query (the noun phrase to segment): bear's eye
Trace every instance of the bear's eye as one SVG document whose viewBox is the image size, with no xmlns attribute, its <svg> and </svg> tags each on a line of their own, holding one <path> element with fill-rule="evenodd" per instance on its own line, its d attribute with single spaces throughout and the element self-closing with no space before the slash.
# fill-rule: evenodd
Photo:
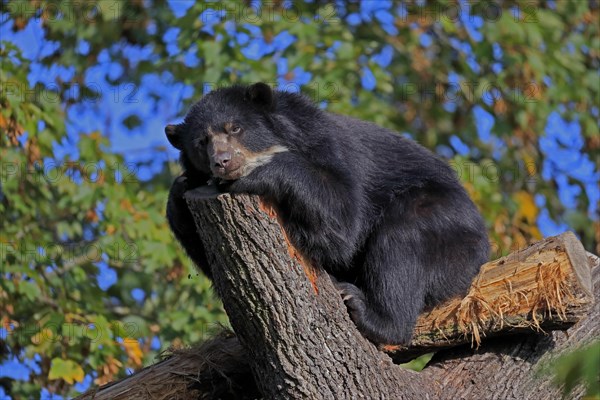
<svg viewBox="0 0 600 400">
<path fill-rule="evenodd" d="M 208 141 L 208 137 L 206 136 L 202 136 L 193 140 L 192 142 L 195 148 L 196 147 L 202 147 L 207 145 Z"/>
<path fill-rule="evenodd" d="M 239 126 L 235 125 L 231 127 L 230 132 L 232 134 L 239 134 L 242 130 L 243 129 Z"/>
</svg>

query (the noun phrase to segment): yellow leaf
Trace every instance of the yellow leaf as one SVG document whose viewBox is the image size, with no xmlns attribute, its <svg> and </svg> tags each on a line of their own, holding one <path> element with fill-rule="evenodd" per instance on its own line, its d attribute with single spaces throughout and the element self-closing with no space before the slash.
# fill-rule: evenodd
<svg viewBox="0 0 600 400">
<path fill-rule="evenodd" d="M 535 240 L 540 240 L 542 239 L 542 235 L 540 230 L 536 226 L 532 226 L 530 232 L 532 236 Z"/>
<path fill-rule="evenodd" d="M 528 223 L 534 224 L 538 213 L 538 209 L 534 201 L 533 197 L 530 193 L 523 191 L 519 191 L 513 195 L 514 200 L 519 204 L 519 208 L 515 217 L 516 218 L 524 217 Z"/>
<path fill-rule="evenodd" d="M 96 131 L 94 132 L 93 132 L 89 135 L 92 140 L 96 140 L 96 141 L 102 138 L 102 136 L 100 132 Z"/>
<path fill-rule="evenodd" d="M 94 381 L 97 385 L 101 385 L 105 384 L 114 380 L 115 375 L 117 375 L 123 364 L 118 360 L 111 356 L 107 356 L 107 363 L 101 366 L 98 371 L 98 377 Z"/>
<path fill-rule="evenodd" d="M 142 360 L 143 354 L 138 341 L 133 339 L 125 339 L 122 344 L 124 348 L 131 363 L 135 366 L 142 366 Z"/>
<path fill-rule="evenodd" d="M 36 345 L 40 345 L 41 344 L 45 341 L 54 341 L 57 339 L 53 339 L 54 334 L 52 330 L 48 328 L 44 328 L 36 335 L 32 335 L 31 340 L 32 344 Z"/>
</svg>

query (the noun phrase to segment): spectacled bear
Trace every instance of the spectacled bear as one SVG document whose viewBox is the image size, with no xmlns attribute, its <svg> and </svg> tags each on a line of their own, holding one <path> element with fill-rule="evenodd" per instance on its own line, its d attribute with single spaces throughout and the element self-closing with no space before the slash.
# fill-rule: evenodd
<svg viewBox="0 0 600 400">
<path fill-rule="evenodd" d="M 482 264 L 488 260 L 489 245 L 482 217 L 450 167 L 441 159 L 415 142 L 372 123 L 322 111 L 303 95 L 273 90 L 263 82 L 248 86 L 235 86 L 216 90 L 208 94 L 192 107 L 181 124 L 166 126 L 166 135 L 171 144 L 181 151 L 181 162 L 185 171 L 172 185 L 167 208 L 168 220 L 175 235 L 192 259 L 210 279 L 211 273 L 191 215 L 183 198 L 183 192 L 212 180 L 233 193 L 247 193 L 262 196 L 275 203 L 287 234 L 294 245 L 310 260 L 333 276 L 354 322 L 363 335 L 375 343 L 404 344 L 409 343 L 417 317 L 421 311 L 454 296 L 463 295 Z"/>
</svg>

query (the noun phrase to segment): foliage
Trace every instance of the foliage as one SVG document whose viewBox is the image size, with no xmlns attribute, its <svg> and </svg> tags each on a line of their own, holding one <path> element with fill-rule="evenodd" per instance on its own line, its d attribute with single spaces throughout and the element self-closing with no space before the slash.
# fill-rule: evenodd
<svg viewBox="0 0 600 400">
<path fill-rule="evenodd" d="M 435 353 L 428 353 L 406 363 L 400 364 L 401 367 L 409 369 L 416 371 L 420 371 L 424 369 L 427 364 L 432 358 L 434 354 Z"/>
<path fill-rule="evenodd" d="M 600 341 L 596 341 L 585 346 L 562 355 L 555 360 L 544 362 L 537 374 L 541 377 L 548 375 L 553 375 L 553 383 L 563 388 L 563 398 L 567 398 L 570 392 L 579 384 L 584 384 L 586 388 L 585 398 L 593 399 L 600 398 Z"/>
<path fill-rule="evenodd" d="M 588 248 L 598 250 L 598 150 L 599 46 L 598 11 L 584 1 L 474 2 L 409 2 L 371 1 L 333 4 L 277 1 L 251 6 L 233 0 L 213 3 L 182 1 L 100 0 L 87 2 L 2 1 L 1 36 L 0 114 L 2 174 L 0 182 L 0 258 L 2 265 L 0 287 L 0 339 L 10 346 L 5 362 L 26 363 L 28 376 L 9 379 L 13 397 L 27 397 L 55 393 L 72 396 L 91 382 L 104 383 L 150 362 L 162 347 L 198 341 L 213 323 L 226 320 L 208 282 L 196 273 L 167 230 L 164 213 L 167 189 L 179 168 L 167 158 L 160 125 L 181 116 L 192 101 L 211 88 L 234 83 L 264 81 L 286 90 L 300 90 L 329 110 L 369 120 L 409 135 L 450 160 L 486 218 L 496 258 L 543 236 L 573 228 Z M 136 158 L 128 146 L 135 142 L 145 144 L 160 136 Z"/>
</svg>

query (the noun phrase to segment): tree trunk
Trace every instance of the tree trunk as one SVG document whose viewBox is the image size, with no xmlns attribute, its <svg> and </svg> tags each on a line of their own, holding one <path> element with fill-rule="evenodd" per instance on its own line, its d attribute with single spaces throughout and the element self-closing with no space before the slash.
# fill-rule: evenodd
<svg viewBox="0 0 600 400">
<path fill-rule="evenodd" d="M 380 352 L 355 329 L 340 298 L 326 273 L 314 273 L 291 248 L 272 211 L 255 197 L 225 195 L 202 197 L 195 191 L 188 201 L 198 227 L 214 277 L 214 286 L 221 298 L 234 330 L 250 356 L 252 370 L 260 391 L 267 399 L 316 398 L 340 399 L 361 397 L 366 398 L 415 399 L 422 391 L 419 374 L 397 368 L 386 355 Z"/>
<path fill-rule="evenodd" d="M 579 242 L 569 235 L 549 239 L 514 256 L 486 264 L 471 290 L 486 291 L 486 301 L 494 312 L 459 313 L 461 304 L 473 304 L 474 301 L 454 300 L 421 316 L 419 326 L 424 329 L 408 349 L 388 348 L 396 358 L 402 358 L 402 352 L 418 351 L 418 339 L 426 336 L 429 344 L 444 346 L 471 341 L 475 325 L 481 336 L 491 333 L 498 334 L 513 328 L 501 321 L 511 322 L 518 327 L 529 329 L 530 334 L 485 340 L 476 351 L 467 346 L 438 352 L 424 372 L 417 373 L 395 366 L 388 356 L 362 337 L 349 318 L 343 303 L 326 274 L 313 270 L 289 244 L 273 210 L 255 197 L 222 195 L 216 196 L 202 187 L 186 195 L 211 264 L 215 288 L 221 297 L 239 341 L 249 356 L 244 360 L 252 371 L 259 390 L 265 398 L 343 399 L 347 398 L 388 399 L 547 399 L 560 398 L 560 389 L 550 385 L 548 378 L 536 380 L 532 373 L 541 361 L 555 357 L 557 352 L 585 342 L 600 335 L 600 310 L 597 302 L 588 316 L 584 316 L 592 302 L 588 259 Z M 191 398 L 190 388 L 208 363 L 195 349 L 174 356 L 121 381 L 85 394 L 79 398 L 112 399 L 138 398 L 143 399 Z M 496 307 L 503 290 L 511 294 L 518 292 L 523 304 L 509 308 Z M 556 331 L 547 336 L 538 329 L 545 326 L 566 328 L 581 317 L 585 317 L 565 333 Z M 459 332 L 451 339 L 432 334 L 444 324 L 424 324 L 444 320 L 446 332 Z M 554 266 L 550 275 L 560 279 L 540 279 L 540 261 L 543 266 Z M 600 296 L 600 269 L 595 267 L 593 293 Z M 510 277 L 510 281 L 528 284 L 501 284 L 495 271 Z M 148 391 L 148 387 L 158 382 L 163 385 L 164 391 Z M 531 300 L 546 290 L 559 294 Z M 582 396 L 581 387 L 574 395 Z M 499 320 L 499 309 L 504 313 Z"/>
</svg>

